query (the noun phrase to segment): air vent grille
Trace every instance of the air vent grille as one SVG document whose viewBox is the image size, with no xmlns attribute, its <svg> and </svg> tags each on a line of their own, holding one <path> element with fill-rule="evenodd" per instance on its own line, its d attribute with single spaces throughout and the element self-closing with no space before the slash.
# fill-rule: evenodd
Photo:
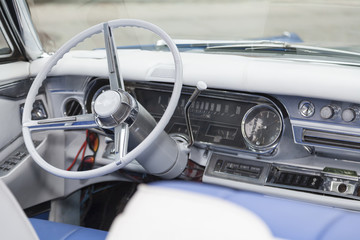
<svg viewBox="0 0 360 240">
<path fill-rule="evenodd" d="M 72 116 L 79 115 L 83 114 L 83 110 L 82 106 L 78 100 L 76 99 L 71 99 L 67 100 L 64 106 L 64 115 L 68 116 Z"/>
<path fill-rule="evenodd" d="M 360 150 L 360 136 L 337 133 L 328 132 L 305 129 L 303 131 L 303 142 L 306 143 L 322 145 L 342 148 L 346 148 Z"/>
</svg>

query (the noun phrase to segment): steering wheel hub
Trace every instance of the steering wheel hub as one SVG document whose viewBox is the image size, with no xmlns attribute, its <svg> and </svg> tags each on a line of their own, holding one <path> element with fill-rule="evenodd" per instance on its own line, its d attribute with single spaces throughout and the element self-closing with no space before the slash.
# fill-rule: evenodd
<svg viewBox="0 0 360 240">
<path fill-rule="evenodd" d="M 119 89 L 120 90 L 109 90 L 104 92 L 99 95 L 93 103 L 92 108 L 95 116 L 95 120 L 98 126 L 102 128 L 114 128 L 122 123 L 126 123 L 130 126 L 136 119 L 138 111 L 138 106 L 136 101 L 133 97 L 123 90 Z"/>
<path fill-rule="evenodd" d="M 121 104 L 121 98 L 119 94 L 115 91 L 110 90 L 102 93 L 98 96 L 94 103 L 94 112 L 99 115 L 97 116 L 104 117 L 108 117 L 115 114 L 118 109 L 120 108 Z"/>
</svg>

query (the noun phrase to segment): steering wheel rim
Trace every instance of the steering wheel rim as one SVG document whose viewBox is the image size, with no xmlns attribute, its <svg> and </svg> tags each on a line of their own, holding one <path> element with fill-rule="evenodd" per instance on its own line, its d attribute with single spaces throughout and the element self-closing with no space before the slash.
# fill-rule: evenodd
<svg viewBox="0 0 360 240">
<path fill-rule="evenodd" d="M 28 93 L 25 103 L 22 121 L 22 129 L 24 141 L 29 153 L 35 162 L 46 171 L 60 177 L 74 179 L 85 179 L 97 177 L 108 174 L 122 168 L 132 161 L 150 146 L 154 141 L 163 131 L 173 114 L 177 106 L 178 101 L 180 97 L 182 87 L 183 67 L 180 54 L 176 45 L 167 33 L 157 26 L 146 21 L 131 19 L 120 19 L 109 21 L 108 24 L 111 28 L 128 27 L 134 27 L 146 29 L 156 34 L 165 41 L 169 48 L 173 58 L 175 66 L 175 75 L 173 91 L 167 108 L 158 123 L 148 136 L 136 147 L 121 158 L 121 162 L 113 162 L 95 169 L 84 171 L 68 171 L 52 166 L 43 159 L 37 151 L 33 143 L 31 136 L 31 129 L 37 123 L 31 120 L 31 113 L 32 107 L 39 89 L 51 70 L 63 56 L 79 43 L 103 30 L 103 23 L 95 25 L 80 33 L 66 43 L 54 54 L 40 71 L 36 77 Z"/>
</svg>

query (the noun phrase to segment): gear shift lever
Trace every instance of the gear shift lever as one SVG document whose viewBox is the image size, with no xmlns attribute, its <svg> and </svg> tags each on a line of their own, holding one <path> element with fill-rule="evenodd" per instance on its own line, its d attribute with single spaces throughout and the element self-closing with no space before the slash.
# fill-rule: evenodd
<svg viewBox="0 0 360 240">
<path fill-rule="evenodd" d="M 186 104 L 184 109 L 185 113 L 185 121 L 187 126 L 187 130 L 189 135 L 189 141 L 188 148 L 190 148 L 194 143 L 194 138 L 191 125 L 189 113 L 190 108 L 193 102 L 195 102 L 195 101 L 200 93 L 206 89 L 207 89 L 207 85 L 205 82 L 201 81 L 200 80 L 197 84 L 196 88 Z"/>
</svg>

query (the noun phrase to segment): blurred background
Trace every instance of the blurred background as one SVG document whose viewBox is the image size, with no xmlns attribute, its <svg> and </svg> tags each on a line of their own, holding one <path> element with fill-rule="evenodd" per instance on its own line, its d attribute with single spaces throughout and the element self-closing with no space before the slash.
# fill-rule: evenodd
<svg viewBox="0 0 360 240">
<path fill-rule="evenodd" d="M 318 0 L 314 1 L 304 0 L 212 0 L 208 1 L 200 0 L 186 0 L 182 1 L 172 0 L 83 0 L 28 0 L 32 16 L 46 50 L 54 51 L 72 37 L 83 30 L 93 25 L 106 21 L 119 18 L 133 18 L 142 19 L 153 23 L 161 27 L 174 39 L 226 40 L 259 39 L 266 37 L 283 35 L 289 32 L 297 34 L 307 44 L 331 47 L 337 47 L 350 46 L 358 49 L 360 34 L 360 1 L 354 0 Z M 154 44 L 158 38 L 152 34 L 142 30 L 123 30 L 116 34 L 117 45 Z M 102 37 L 95 38 L 83 44 L 78 48 L 95 48 L 102 47 Z"/>
</svg>

